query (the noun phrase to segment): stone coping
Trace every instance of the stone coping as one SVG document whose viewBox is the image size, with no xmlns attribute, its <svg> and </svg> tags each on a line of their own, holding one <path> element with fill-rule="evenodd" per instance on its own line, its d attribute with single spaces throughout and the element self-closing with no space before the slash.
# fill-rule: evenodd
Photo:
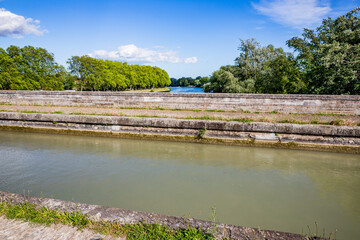
<svg viewBox="0 0 360 240">
<path fill-rule="evenodd" d="M 360 127 L 356 126 L 341 126 L 321 125 L 301 124 L 279 123 L 253 122 L 247 123 L 232 121 L 218 121 L 179 119 L 157 118 L 106 116 L 82 115 L 52 114 L 31 113 L 0 112 L 0 120 L 26 121 L 47 122 L 78 123 L 87 124 L 126 126 L 166 128 L 191 129 L 195 129 L 199 130 L 203 129 L 225 131 L 254 132 L 290 134 L 341 137 L 360 137 Z"/>
<path fill-rule="evenodd" d="M 130 96 L 139 97 L 145 96 L 148 97 L 173 97 L 196 98 L 238 98 L 261 99 L 287 99 L 291 100 L 295 99 L 304 100 L 331 100 L 360 101 L 360 95 L 327 95 L 305 94 L 257 94 L 235 93 L 173 93 L 165 92 L 167 93 L 159 92 L 150 93 L 136 92 L 129 92 L 93 91 L 37 91 L 15 90 L 0 90 L 0 95 L 45 95 L 69 95 L 92 96 L 121 96 L 132 97 Z"/>
</svg>

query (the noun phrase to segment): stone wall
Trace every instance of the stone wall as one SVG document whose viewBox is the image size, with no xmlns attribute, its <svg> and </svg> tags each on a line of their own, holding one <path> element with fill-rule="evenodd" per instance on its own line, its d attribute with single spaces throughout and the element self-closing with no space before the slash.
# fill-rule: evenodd
<svg viewBox="0 0 360 240">
<path fill-rule="evenodd" d="M 105 116 L 79 115 L 28 113 L 0 112 L 0 130 L 13 130 L 42 132 L 60 134 L 68 134 L 130 138 L 136 138 L 158 140 L 223 144 L 240 145 L 250 145 L 268 147 L 332 151 L 339 152 L 360 153 L 360 127 L 299 124 L 275 123 L 265 123 L 259 122 L 247 123 L 231 121 L 215 121 L 180 119 L 127 117 Z"/>
<path fill-rule="evenodd" d="M 303 135 L 328 136 L 335 137 L 360 137 L 360 127 L 356 126 L 341 126 L 321 125 L 278 123 L 254 122 L 247 123 L 232 121 L 216 121 L 198 120 L 178 119 L 156 118 L 127 117 L 107 116 L 79 115 L 54 114 L 30 113 L 0 112 L 0 120 L 6 120 L 42 122 L 70 123 L 100 125 L 111 125 L 114 132 L 124 126 L 161 128 L 164 129 L 170 128 L 175 129 L 193 129 L 198 130 L 205 129 L 209 130 L 226 131 L 251 132 L 268 133 L 298 134 Z"/>
<path fill-rule="evenodd" d="M 337 95 L 333 96 L 327 95 L 291 95 L 269 94 L 231 94 L 175 93 L 138 93 L 116 92 L 85 92 L 63 91 L 0 91 L 0 104 L 48 105 L 63 106 L 85 106 L 108 107 L 160 108 L 173 109 L 205 109 L 209 110 L 213 109 L 226 110 L 241 110 L 255 112 L 270 112 L 275 111 L 289 113 L 315 113 L 338 114 L 360 114 L 360 96 Z"/>
</svg>

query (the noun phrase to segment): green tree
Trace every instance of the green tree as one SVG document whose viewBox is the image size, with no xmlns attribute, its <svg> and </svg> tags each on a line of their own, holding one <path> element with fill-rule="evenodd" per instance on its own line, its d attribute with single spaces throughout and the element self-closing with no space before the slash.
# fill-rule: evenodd
<svg viewBox="0 0 360 240">
<path fill-rule="evenodd" d="M 330 18 L 323 20 L 322 25 L 314 30 L 305 29 L 301 37 L 295 37 L 287 41 L 287 45 L 295 49 L 298 53 L 297 59 L 298 63 L 305 75 L 305 83 L 308 87 L 307 92 L 319 94 L 360 94 L 360 82 L 359 78 L 360 64 L 360 27 L 359 14 L 360 8 L 357 8 L 334 20 Z"/>
<path fill-rule="evenodd" d="M 25 90 L 36 90 L 40 89 L 49 90 L 62 90 L 65 79 L 67 74 L 64 68 L 55 62 L 53 54 L 42 48 L 37 48 L 30 46 L 26 46 L 22 48 L 15 46 L 11 46 L 5 50 L 0 48 L 0 89 Z"/>
<path fill-rule="evenodd" d="M 169 86 L 171 82 L 166 71 L 156 67 L 137 65 L 129 65 L 125 63 L 106 60 L 96 59 L 89 56 L 74 56 L 68 60 L 69 68 L 71 75 L 77 79 L 75 86 L 77 90 L 94 91 L 116 91 L 128 89 L 136 89 Z"/>
<path fill-rule="evenodd" d="M 213 73 L 209 83 L 204 85 L 204 91 L 209 92 L 249 93 L 300 93 L 304 91 L 305 85 L 303 82 L 302 75 L 296 64 L 296 62 L 291 54 L 285 52 L 280 48 L 276 48 L 272 45 L 270 45 L 263 47 L 254 39 L 249 39 L 247 40 L 241 40 L 239 48 L 240 52 L 239 56 L 235 60 L 235 65 L 224 66 L 220 68 L 220 70 Z"/>
</svg>

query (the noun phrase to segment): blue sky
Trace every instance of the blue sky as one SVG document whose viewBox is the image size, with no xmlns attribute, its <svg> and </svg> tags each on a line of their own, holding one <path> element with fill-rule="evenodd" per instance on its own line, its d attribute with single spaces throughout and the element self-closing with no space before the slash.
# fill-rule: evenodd
<svg viewBox="0 0 360 240">
<path fill-rule="evenodd" d="M 360 6 L 360 0 L 256 0 L 250 1 L 228 0 L 154 0 L 150 1 L 140 0 L 124 1 L 116 0 L 0 0 L 0 48 L 6 48 L 11 45 L 24 46 L 29 45 L 45 48 L 54 54 L 57 62 L 66 66 L 66 60 L 72 56 L 89 54 L 94 57 L 122 61 L 126 61 L 131 64 L 141 64 L 157 66 L 166 70 L 171 77 L 192 76 L 207 76 L 223 65 L 232 64 L 239 53 L 237 49 L 241 39 L 255 38 L 263 45 L 271 44 L 287 49 L 285 42 L 292 37 L 300 36 L 304 27 L 313 28 L 321 24 L 321 19 L 329 16 L 334 18 Z"/>
</svg>

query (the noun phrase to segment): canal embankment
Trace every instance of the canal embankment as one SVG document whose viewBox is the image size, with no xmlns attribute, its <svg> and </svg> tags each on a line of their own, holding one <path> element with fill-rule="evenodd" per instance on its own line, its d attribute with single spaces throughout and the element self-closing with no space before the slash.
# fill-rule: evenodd
<svg viewBox="0 0 360 240">
<path fill-rule="evenodd" d="M 53 210 L 62 212 L 82 214 L 91 221 L 104 223 L 104 222 L 120 224 L 136 224 L 140 223 L 153 224 L 160 224 L 171 229 L 187 229 L 192 228 L 201 230 L 205 233 L 209 233 L 219 239 L 255 239 L 284 240 L 307 239 L 305 235 L 296 234 L 274 231 L 245 227 L 231 225 L 209 221 L 199 220 L 191 218 L 169 216 L 165 215 L 128 210 L 117 208 L 113 208 L 97 205 L 73 202 L 49 198 L 41 198 L 30 196 L 31 195 L 9 193 L 0 191 L 0 198 L 2 203 L 5 202 L 14 205 L 24 203 L 34 204 L 38 208 L 44 207 L 49 210 Z M 20 234 L 24 231 L 40 239 L 46 237 L 53 237 L 55 231 L 50 231 L 43 227 L 34 234 L 34 229 L 30 226 L 18 223 L 12 224 L 7 221 L 5 222 Z M 82 236 L 71 228 L 66 228 L 61 225 L 60 230 L 63 234 L 79 235 L 79 240 Z M 7 229 L 7 234 L 13 236 L 11 229 Z M 93 235 L 95 234 L 85 230 L 86 235 Z M 107 237 L 101 236 L 97 239 L 110 239 Z"/>
<path fill-rule="evenodd" d="M 150 139 L 240 145 L 251 145 L 269 147 L 315 150 L 356 153 L 360 153 L 360 96 L 289 95 L 219 94 L 180 94 L 158 93 L 119 93 L 97 92 L 57 92 L 35 91 L 0 91 L 0 128 L 23 131 L 51 132 L 56 133 Z"/>
</svg>

